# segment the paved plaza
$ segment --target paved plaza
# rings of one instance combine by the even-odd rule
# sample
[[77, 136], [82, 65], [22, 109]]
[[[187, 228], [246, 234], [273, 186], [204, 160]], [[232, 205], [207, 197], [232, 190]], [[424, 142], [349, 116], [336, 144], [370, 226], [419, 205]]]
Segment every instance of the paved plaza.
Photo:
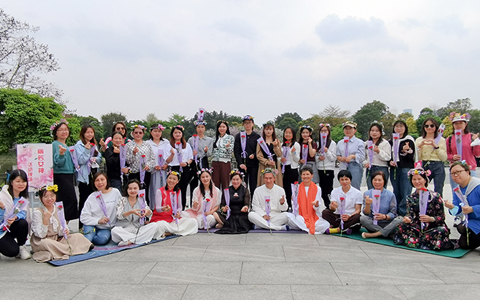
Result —
[[[472, 251], [460, 259], [450, 258], [364, 242], [335, 236], [280, 233], [249, 233], [245, 235], [221, 235], [200, 233], [192, 236], [176, 238], [102, 257], [60, 267], [55, 267], [47, 263], [36, 263], [32, 260], [25, 261], [0, 257], [1, 299], [208, 299], [401, 299], [479, 299], [480, 273], [480, 250]], [[445, 185], [445, 199], [451, 199], [450, 185]], [[448, 224], [452, 228], [452, 218], [448, 216]], [[454, 228], [451, 237], [459, 237]]]

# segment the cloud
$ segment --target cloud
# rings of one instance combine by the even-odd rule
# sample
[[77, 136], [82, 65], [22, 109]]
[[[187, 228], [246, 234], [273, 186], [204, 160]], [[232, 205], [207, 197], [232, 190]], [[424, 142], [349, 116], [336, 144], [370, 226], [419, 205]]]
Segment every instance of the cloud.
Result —
[[436, 20], [434, 24], [434, 29], [439, 32], [448, 35], [457, 35], [458, 37], [462, 37], [467, 35], [468, 34], [468, 30], [464, 27], [463, 23], [459, 17], [455, 15], [453, 15], [442, 19]]
[[350, 16], [344, 19], [340, 19], [337, 15], [328, 15], [317, 25], [316, 30], [317, 34], [323, 42], [332, 46], [337, 45], [339, 46], [346, 45], [354, 46], [353, 52], [370, 52], [379, 50], [400, 51], [404, 51], [408, 49], [408, 45], [398, 38], [390, 36], [383, 20], [377, 18], [363, 19]]
[[260, 38], [260, 34], [256, 28], [256, 27], [249, 23], [243, 20], [237, 19], [232, 19], [228, 20], [224, 20], [214, 23], [213, 27], [220, 31], [227, 33], [234, 36], [250, 40], [257, 40]]
[[292, 59], [302, 59], [309, 60], [314, 58], [321, 53], [313, 46], [304, 42], [301, 43], [295, 46], [293, 46], [289, 48], [284, 52], [285, 56], [286, 56]]
[[323, 42], [330, 44], [339, 44], [356, 40], [361, 40], [379, 36], [386, 35], [386, 28], [384, 23], [382, 20], [372, 17], [369, 20], [357, 18], [351, 16], [342, 20], [336, 15], [328, 15], [316, 26], [316, 32]]

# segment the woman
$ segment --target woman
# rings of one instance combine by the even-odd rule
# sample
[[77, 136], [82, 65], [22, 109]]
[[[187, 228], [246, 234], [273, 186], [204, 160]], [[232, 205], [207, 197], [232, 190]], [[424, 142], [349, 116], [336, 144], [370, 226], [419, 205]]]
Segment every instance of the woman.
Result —
[[[27, 208], [18, 213], [17, 216], [6, 220], [9, 231], [4, 227], [0, 227], [0, 253], [8, 257], [19, 257], [25, 260], [30, 258], [31, 256], [25, 245], [29, 231], [30, 215], [30, 210]], [[27, 174], [22, 170], [13, 170], [8, 180], [8, 184], [3, 186], [0, 192], [0, 223], [3, 223], [14, 207], [18, 203], [22, 197], [28, 200], [28, 181]]]
[[77, 199], [74, 183], [74, 178], [75, 168], [69, 151], [67, 151], [66, 139], [70, 136], [70, 130], [66, 121], [62, 119], [59, 123], [52, 125], [53, 131], [52, 133], [54, 140], [52, 144], [53, 152], [53, 162], [54, 182], [58, 187], [59, 191], [56, 198], [60, 201], [63, 201], [65, 213], [66, 222], [78, 218]]
[[107, 175], [110, 181], [111, 186], [118, 189], [119, 191], [123, 191], [122, 183], [127, 181], [127, 175], [129, 171], [127, 164], [125, 168], [122, 169], [120, 163], [120, 148], [124, 141], [123, 137], [121, 132], [116, 132], [112, 134], [112, 146], [107, 148], [104, 154], [105, 156], [107, 171]]
[[320, 218], [322, 211], [322, 207], [320, 204], [322, 191], [318, 186], [312, 182], [314, 171], [309, 165], [302, 167], [301, 171], [302, 181], [298, 187], [297, 208], [296, 206], [292, 213], [288, 213], [289, 225], [293, 230], [302, 230], [311, 234], [322, 234], [329, 228], [330, 223], [322, 218]]
[[[193, 160], [193, 151], [190, 145], [186, 143], [184, 136], [184, 127], [180, 125], [177, 125], [172, 128], [171, 132], [170, 143], [170, 156], [168, 157], [166, 162], [168, 163], [172, 170], [181, 173], [181, 179], [179, 185], [181, 191], [182, 203], [182, 207], [186, 208], [186, 195], [188, 184], [190, 180], [191, 176], [190, 171], [190, 166]], [[181, 161], [179, 161], [179, 156], [181, 152]], [[179, 170], [181, 166], [182, 170]]]
[[[237, 234], [248, 233], [252, 225], [248, 219], [248, 212], [250, 205], [250, 193], [243, 183], [244, 174], [236, 170], [231, 170], [230, 177], [231, 184], [228, 190], [230, 202], [228, 206], [226, 202], [224, 192], [222, 195], [222, 200], [219, 209], [213, 214], [218, 223], [216, 227], [220, 229], [214, 233], [223, 234]], [[230, 215], [227, 220], [228, 210], [230, 210]]]
[[[146, 191], [146, 197], [147, 203], [150, 203], [149, 196], [149, 190], [151, 175], [151, 170], [153, 170], [155, 166], [155, 156], [152, 149], [150, 145], [147, 141], [143, 141], [143, 137], [146, 129], [144, 125], [134, 125], [132, 135], [133, 133], [133, 141], [126, 144], [127, 150], [127, 154], [126, 161], [129, 165], [130, 169], [129, 179], [137, 179], [141, 182], [142, 186]], [[144, 172], [144, 177], [142, 181], [141, 175], [142, 171]], [[141, 161], [142, 159], [144, 162], [143, 164]]]
[[[95, 188], [95, 192], [90, 195], [86, 200], [84, 208], [81, 213], [80, 219], [84, 226], [84, 234], [87, 239], [97, 245], [104, 245], [109, 242], [111, 235], [111, 229], [115, 226], [116, 220], [116, 205], [121, 199], [121, 194], [118, 190], [111, 187], [108, 178], [104, 173], [98, 172], [93, 176], [93, 181]], [[105, 206], [105, 212], [101, 207], [102, 199]]]
[[[319, 141], [320, 147], [316, 154], [316, 165], [318, 172], [320, 181], [319, 182], [321, 190], [323, 200], [325, 207], [329, 207], [330, 203], [330, 195], [333, 189], [335, 164], [337, 159], [336, 154], [336, 144], [331, 138], [331, 129], [330, 124], [326, 124], [320, 123]], [[322, 138], [322, 134], [327, 134], [323, 151], [320, 149], [321, 145]]]
[[58, 187], [55, 185], [41, 187], [38, 193], [42, 206], [34, 210], [32, 224], [32, 236], [30, 240], [33, 252], [33, 259], [38, 262], [44, 262], [52, 260], [65, 260], [72, 256], [86, 253], [95, 247], [91, 242], [80, 233], [70, 233], [68, 228], [63, 228], [59, 217], [59, 210], [55, 204], [56, 200], [56, 194]]
[[[204, 219], [203, 217], [205, 214], [208, 225], [208, 228], [213, 228], [216, 224], [216, 220], [213, 214], [218, 210], [220, 202], [221, 191], [216, 187], [215, 187], [212, 181], [212, 170], [206, 168], [202, 168], [198, 173], [201, 182], [200, 186], [195, 189], [193, 193], [193, 203], [192, 208], [185, 211], [182, 214], [183, 217], [188, 217], [196, 219], [199, 229], [206, 229], [206, 224], [204, 224]], [[208, 207], [205, 207], [205, 199], [208, 203]]]
[[357, 124], [349, 121], [343, 124], [343, 129], [345, 137], [344, 139], [338, 142], [336, 156], [337, 154], [337, 159], [340, 163], [340, 170], [347, 170], [352, 174], [351, 185], [356, 189], [360, 191], [363, 172], [363, 167], [362, 163], [365, 158], [365, 146], [363, 141], [355, 136]]
[[[352, 175], [348, 170], [341, 170], [337, 176], [341, 186], [333, 190], [331, 194], [331, 202], [328, 208], [322, 211], [322, 218], [330, 223], [330, 228], [326, 229], [325, 234], [345, 232], [347, 235], [357, 231], [361, 228], [360, 221], [360, 212], [362, 205], [362, 193], [351, 185]], [[344, 206], [344, 211], [341, 211], [341, 206]]]
[[291, 202], [292, 194], [291, 185], [298, 181], [299, 174], [298, 169], [300, 157], [300, 145], [295, 141], [296, 135], [295, 130], [291, 127], [286, 127], [283, 133], [283, 139], [282, 150], [284, 146], [288, 150], [286, 157], [281, 156], [281, 161], [284, 166], [285, 171], [283, 174], [283, 186], [287, 199], [288, 206], [291, 208]]
[[390, 179], [397, 202], [397, 212], [400, 216], [404, 216], [406, 212], [406, 197], [412, 193], [412, 186], [408, 178], [408, 171], [414, 167], [415, 157], [415, 140], [408, 133], [408, 128], [406, 123], [401, 120], [397, 120], [394, 124], [393, 133], [399, 134], [398, 145], [398, 156], [395, 162], [393, 153], [394, 149], [394, 142], [396, 140], [392, 137], [390, 143], [392, 146], [392, 159], [390, 162]]
[[[388, 166], [391, 159], [391, 145], [382, 137], [383, 131], [383, 125], [377, 122], [371, 124], [369, 131], [369, 136], [368, 140], [372, 141], [373, 147], [373, 155], [374, 156], [370, 157], [370, 149], [368, 149], [368, 142], [365, 143], [366, 151], [366, 155], [364, 163], [364, 167], [366, 168], [366, 174], [367, 188], [372, 190], [373, 186], [372, 185], [371, 174], [377, 171], [381, 171], [386, 175], [386, 179], [384, 183], [384, 187], [386, 187], [388, 182]], [[371, 165], [369, 164], [371, 159]]]
[[[155, 196], [158, 189], [166, 184], [166, 171], [169, 165], [164, 161], [170, 154], [169, 152], [171, 147], [169, 141], [166, 139], [162, 138], [163, 130], [164, 132], [165, 127], [160, 124], [153, 124], [150, 129], [150, 134], [151, 138], [148, 142], [152, 149], [155, 159], [155, 165], [151, 173], [150, 187], [149, 190], [150, 205], [152, 209], [155, 209]], [[160, 166], [159, 162], [161, 153], [163, 161], [163, 166]]]
[[107, 138], [104, 142], [103, 138], [102, 138], [99, 143], [103, 152], [105, 152], [108, 148], [113, 146], [113, 133], [117, 132], [121, 132], [124, 140], [124, 144], [126, 144], [131, 141], [129, 140], [127, 136], [126, 125], [123, 121], [117, 121], [112, 127], [112, 128], [111, 132], [112, 136]]
[[[166, 236], [174, 234], [184, 236], [194, 234], [198, 232], [197, 220], [190, 218], [181, 218], [181, 211], [180, 190], [179, 185], [181, 174], [175, 171], [170, 171], [167, 175], [167, 184], [156, 191], [156, 208], [153, 212], [151, 222], [157, 224], [157, 235], [159, 239], [165, 238]], [[173, 213], [172, 203], [176, 203], [177, 211], [175, 215]], [[174, 198], [175, 202], [171, 202]]]
[[[207, 122], [198, 120], [194, 122], [197, 134], [189, 138], [187, 142], [193, 150], [194, 159], [191, 166], [192, 178], [190, 182], [190, 199], [194, 198], [193, 197], [193, 193], [194, 189], [198, 186], [199, 179], [196, 172], [202, 168], [208, 168], [209, 166], [208, 158], [212, 156], [213, 146], [214, 141], [211, 137], [205, 136], [205, 133]], [[197, 150], [194, 149], [194, 143], [197, 139]]]
[[[138, 199], [138, 195], [140, 188], [140, 182], [136, 179], [131, 179], [127, 184], [125, 190], [124, 195], [116, 205], [116, 213], [117, 221], [114, 228], [111, 231], [112, 240], [120, 246], [124, 246], [134, 244], [140, 244], [149, 243], [152, 239], [156, 239], [157, 227], [156, 223], [148, 223], [150, 224], [141, 223], [141, 218], [145, 223], [146, 217], [150, 216], [152, 212], [146, 203], [143, 209]], [[140, 201], [146, 201], [144, 199]]]
[[[453, 249], [454, 245], [449, 238], [450, 231], [445, 222], [445, 217], [443, 201], [440, 195], [436, 192], [428, 190], [428, 174], [430, 171], [418, 167], [409, 171], [409, 179], [415, 190], [411, 195], [407, 197], [407, 210], [406, 214], [403, 218], [403, 222], [399, 224], [393, 238], [394, 244], [404, 245], [408, 247], [429, 250], [436, 250]], [[420, 207], [420, 203], [423, 193], [427, 193], [428, 200], [425, 214], [421, 214]]]
[[[465, 160], [469, 166], [470, 172], [473, 177], [477, 177], [476, 168], [477, 166], [475, 157], [480, 155], [480, 146], [471, 146], [472, 141], [478, 138], [478, 134], [471, 134], [468, 128], [468, 124], [470, 117], [469, 113], [461, 115], [458, 113], [453, 112], [449, 115], [452, 122], [454, 130], [453, 135], [447, 138], [446, 142], [447, 152], [447, 157], [451, 164], [456, 163], [454, 162]], [[450, 176], [450, 180], [452, 189], [458, 186], [454, 179]], [[460, 140], [462, 145], [460, 153], [457, 149], [457, 140]]]
[[[314, 142], [312, 138], [313, 129], [309, 125], [305, 125], [300, 128], [299, 144], [300, 146], [300, 159], [299, 161], [301, 165], [310, 165], [311, 169], [315, 169], [315, 155], [318, 148], [317, 143]], [[313, 178], [313, 183], [318, 184], [319, 182], [319, 177], [316, 171]], [[303, 159], [304, 155], [304, 151], [308, 152], [306, 161]], [[299, 182], [301, 182], [301, 176], [299, 176]]]
[[422, 162], [423, 167], [425, 171], [430, 170], [429, 181], [434, 180], [434, 191], [442, 197], [445, 178], [445, 170], [444, 163], [447, 159], [446, 146], [445, 138], [440, 137], [437, 143], [436, 139], [438, 134], [439, 123], [433, 118], [428, 118], [424, 120], [422, 127], [422, 137], [417, 138], [415, 144], [418, 149], [418, 160]]
[[262, 148], [259, 143], [257, 143], [256, 150], [257, 158], [259, 161], [259, 166], [257, 178], [257, 186], [264, 185], [262, 171], [267, 168], [272, 168], [270, 169], [276, 170], [277, 175], [275, 179], [275, 184], [283, 188], [283, 178], [281, 170], [281, 165], [278, 160], [278, 159], [282, 157], [282, 149], [280, 145], [280, 142], [277, 138], [275, 132], [274, 124], [271, 120], [263, 124], [262, 137], [264, 141], [270, 152], [272, 159], [269, 158], [266, 153]]
[[227, 121], [219, 120], [216, 126], [216, 137], [215, 141], [213, 145], [212, 162], [212, 168], [216, 171], [213, 175], [213, 181], [216, 187], [220, 189], [224, 189], [228, 188], [229, 182], [228, 177], [231, 170], [231, 165], [232, 155], [234, 148], [234, 137], [230, 133]]
[[[362, 238], [372, 238], [381, 236], [388, 237], [393, 233], [398, 225], [402, 220], [396, 216], [397, 202], [394, 194], [385, 188], [386, 174], [381, 171], [376, 171], [371, 174], [371, 183], [373, 188], [364, 193], [363, 214], [360, 218], [360, 222], [369, 232], [362, 233]], [[380, 196], [378, 200], [379, 204], [378, 212], [374, 212], [373, 203], [374, 199], [373, 190], [380, 191]], [[376, 219], [377, 224], [373, 223]]]
[[[465, 220], [462, 224], [457, 225], [457, 229], [460, 234], [459, 243], [460, 248], [465, 249], [474, 249], [480, 246], [480, 179], [471, 176], [471, 172], [467, 163], [458, 161], [452, 164], [450, 171], [451, 176], [459, 188], [454, 191], [453, 198], [453, 204], [445, 200], [445, 206], [449, 209], [451, 214]], [[464, 215], [468, 217], [468, 219], [464, 219]]]
[[[95, 137], [95, 129], [90, 125], [83, 125], [80, 132], [80, 139], [75, 146], [75, 150], [78, 162], [80, 168], [77, 172], [77, 178], [79, 193], [79, 212], [83, 209], [85, 201], [93, 191], [90, 182], [91, 179], [96, 172], [99, 164], [102, 160], [101, 154], [97, 149]], [[83, 224], [79, 222], [79, 228], [83, 228]]]

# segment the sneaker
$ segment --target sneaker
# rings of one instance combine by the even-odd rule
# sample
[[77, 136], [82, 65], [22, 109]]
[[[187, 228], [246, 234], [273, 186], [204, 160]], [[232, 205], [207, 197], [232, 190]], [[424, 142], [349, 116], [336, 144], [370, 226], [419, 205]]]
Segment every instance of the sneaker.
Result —
[[23, 246], [19, 246], [19, 253], [16, 257], [24, 260], [30, 259], [31, 257], [31, 255], [29, 251], [27, 250], [26, 245], [21, 245]]

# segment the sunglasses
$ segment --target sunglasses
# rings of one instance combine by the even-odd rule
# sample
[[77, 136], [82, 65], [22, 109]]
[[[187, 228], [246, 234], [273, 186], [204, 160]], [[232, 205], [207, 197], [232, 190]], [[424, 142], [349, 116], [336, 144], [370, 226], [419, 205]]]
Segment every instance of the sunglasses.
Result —
[[426, 124], [425, 123], [424, 128], [434, 128], [437, 127], [433, 124]]

